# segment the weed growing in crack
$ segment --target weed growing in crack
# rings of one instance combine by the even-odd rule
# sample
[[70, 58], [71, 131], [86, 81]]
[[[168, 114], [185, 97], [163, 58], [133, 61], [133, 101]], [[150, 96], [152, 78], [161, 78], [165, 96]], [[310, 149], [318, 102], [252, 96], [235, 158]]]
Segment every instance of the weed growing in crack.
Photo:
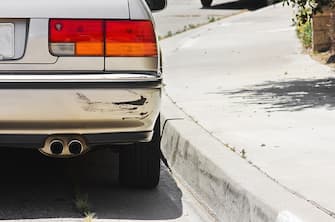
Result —
[[75, 199], [74, 201], [76, 209], [83, 215], [90, 213], [90, 208], [88, 200], [88, 195], [86, 194], [77, 193], [75, 197]]
[[243, 148], [241, 152], [241, 157], [244, 159], [246, 159], [246, 152]]
[[183, 29], [175, 31], [175, 32], [170, 31], [169, 30], [167, 34], [163, 36], [159, 36], [158, 39], [161, 40], [171, 37], [175, 35], [180, 34], [187, 31], [194, 29], [207, 24], [210, 23], [212, 23], [222, 19], [223, 18], [219, 17], [210, 16], [207, 18], [207, 22], [195, 24], [184, 25]]
[[84, 220], [84, 222], [91, 222], [96, 218], [96, 214], [91, 211], [91, 208], [89, 203], [88, 194], [83, 194], [79, 189], [75, 189], [75, 196], [74, 203], [76, 208], [79, 212], [81, 214], [85, 217]]
[[96, 217], [95, 213], [88, 213], [90, 214], [85, 214], [84, 222], [93, 222], [94, 219], [96, 219]]
[[208, 22], [211, 23], [215, 22], [216, 20], [216, 18], [214, 17], [208, 17]]

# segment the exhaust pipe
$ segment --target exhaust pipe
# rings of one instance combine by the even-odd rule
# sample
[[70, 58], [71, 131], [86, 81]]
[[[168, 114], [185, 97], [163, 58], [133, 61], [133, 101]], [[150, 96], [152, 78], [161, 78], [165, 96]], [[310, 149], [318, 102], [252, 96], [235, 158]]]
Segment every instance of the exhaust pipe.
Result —
[[83, 143], [82, 145], [81, 141], [77, 140], [71, 140], [68, 145], [69, 151], [72, 154], [77, 155], [81, 153], [83, 149]]
[[53, 140], [52, 142], [51, 140], [50, 146], [50, 150], [52, 153], [53, 154], [58, 155], [62, 153], [64, 148], [63, 142], [60, 140]]
[[46, 140], [44, 146], [39, 149], [40, 152], [45, 155], [50, 157], [61, 158], [68, 158], [78, 156], [85, 153], [85, 152], [89, 151], [89, 148], [86, 143], [84, 139], [79, 135], [50, 135]]

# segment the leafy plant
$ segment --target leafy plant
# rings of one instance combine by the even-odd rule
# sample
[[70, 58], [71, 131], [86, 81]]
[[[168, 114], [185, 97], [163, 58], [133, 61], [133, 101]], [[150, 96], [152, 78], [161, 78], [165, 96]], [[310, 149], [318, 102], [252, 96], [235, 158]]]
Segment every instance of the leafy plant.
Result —
[[326, 7], [334, 8], [335, 4], [335, 0], [283, 0], [284, 4], [291, 5], [293, 8], [297, 8], [296, 16], [294, 20], [294, 22], [298, 25], [302, 25], [306, 23], [307, 22], [309, 22], [313, 15], [317, 14], [315, 13], [323, 12], [323, 9]]
[[308, 21], [303, 24], [297, 24], [297, 34], [299, 38], [300, 38], [302, 42], [304, 47], [306, 48], [310, 48], [312, 44], [312, 28], [311, 21]]

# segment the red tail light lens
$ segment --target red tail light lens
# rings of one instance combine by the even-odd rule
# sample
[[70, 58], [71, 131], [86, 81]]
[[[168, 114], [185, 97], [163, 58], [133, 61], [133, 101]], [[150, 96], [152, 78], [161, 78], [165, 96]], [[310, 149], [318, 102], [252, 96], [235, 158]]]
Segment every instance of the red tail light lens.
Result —
[[115, 21], [106, 21], [106, 56], [116, 56], [125, 57], [123, 56], [132, 57], [136, 57], [157, 56], [157, 52], [156, 35], [155, 37], [153, 26], [151, 21], [136, 21], [120, 20]]
[[156, 38], [152, 22], [148, 20], [141, 21], [133, 20], [95, 20], [79, 19], [75, 20], [67, 19], [51, 19], [49, 25], [49, 38], [50, 52], [56, 56], [98, 56], [121, 57], [150, 57], [157, 56], [157, 47]]
[[59, 56], [69, 55], [70, 56], [104, 56], [104, 20], [74, 20], [54, 19], [50, 19], [49, 30], [50, 34], [49, 36], [50, 50], [52, 54]]

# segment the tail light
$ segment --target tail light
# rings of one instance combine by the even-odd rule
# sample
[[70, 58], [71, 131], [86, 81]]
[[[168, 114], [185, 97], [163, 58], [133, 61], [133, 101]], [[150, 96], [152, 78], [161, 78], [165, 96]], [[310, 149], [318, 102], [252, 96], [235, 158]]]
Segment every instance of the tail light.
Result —
[[122, 21], [106, 21], [106, 56], [139, 56], [143, 57], [148, 56], [157, 56], [157, 50], [156, 39], [151, 21], [129, 21], [126, 20]]
[[121, 57], [148, 57], [157, 56], [157, 49], [156, 38], [151, 21], [109, 20], [91, 20], [79, 19], [75, 20], [67, 19], [51, 19], [49, 25], [49, 46], [51, 54], [58, 56], [98, 56]]
[[104, 56], [104, 24], [103, 20], [74, 20], [52, 19], [50, 21], [49, 28], [50, 36], [49, 34], [50, 51], [53, 55], [62, 56]]

